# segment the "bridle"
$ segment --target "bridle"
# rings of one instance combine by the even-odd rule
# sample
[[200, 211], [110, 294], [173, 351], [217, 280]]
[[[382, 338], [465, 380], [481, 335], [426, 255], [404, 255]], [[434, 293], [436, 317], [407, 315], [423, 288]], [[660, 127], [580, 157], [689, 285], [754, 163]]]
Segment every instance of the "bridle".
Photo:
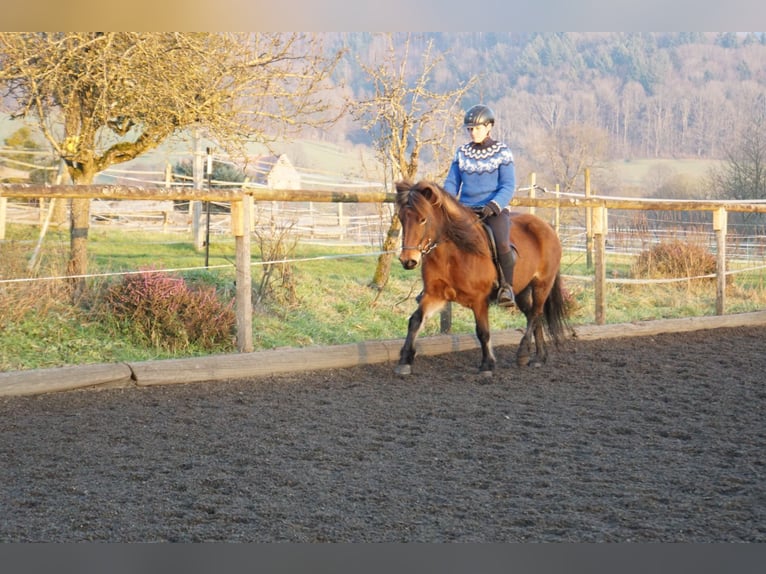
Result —
[[403, 246], [401, 250], [417, 250], [423, 255], [427, 255], [437, 247], [438, 247], [439, 243], [438, 241], [429, 238], [425, 240], [425, 246], [422, 241], [421, 244], [417, 246]]
[[[437, 239], [431, 239], [428, 235], [428, 229], [426, 229], [425, 238], [421, 240], [418, 244], [413, 246], [403, 245], [401, 250], [417, 250], [423, 255], [427, 255], [439, 245], [440, 241]], [[426, 218], [422, 225], [429, 227], [429, 218]]]

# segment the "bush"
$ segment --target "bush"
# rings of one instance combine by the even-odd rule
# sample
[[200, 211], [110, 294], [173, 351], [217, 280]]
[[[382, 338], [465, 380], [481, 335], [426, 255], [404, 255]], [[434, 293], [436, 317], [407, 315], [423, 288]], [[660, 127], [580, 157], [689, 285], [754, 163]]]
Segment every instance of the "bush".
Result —
[[146, 271], [141, 273], [125, 276], [122, 282], [108, 287], [100, 309], [119, 325], [122, 330], [141, 344], [148, 344], [160, 349], [175, 352], [192, 347], [207, 350], [232, 347], [236, 323], [233, 298], [227, 304], [221, 303], [214, 286], [191, 288], [181, 277], [174, 277], [162, 272]]
[[[30, 247], [26, 241], [5, 240], [1, 246], [3, 266], [0, 270], [0, 279], [19, 279], [28, 278], [29, 280], [16, 283], [0, 283], [0, 326], [23, 321], [27, 315], [46, 316], [51, 310], [64, 311], [72, 302], [64, 280], [35, 280], [36, 274], [28, 269]], [[50, 248], [45, 266], [40, 269], [39, 275], [52, 277], [61, 274], [66, 264], [65, 254]]]
[[631, 275], [636, 278], [670, 278], [697, 277], [716, 273], [717, 268], [716, 257], [703, 246], [678, 240], [674, 240], [660, 243], [641, 253], [631, 268]]

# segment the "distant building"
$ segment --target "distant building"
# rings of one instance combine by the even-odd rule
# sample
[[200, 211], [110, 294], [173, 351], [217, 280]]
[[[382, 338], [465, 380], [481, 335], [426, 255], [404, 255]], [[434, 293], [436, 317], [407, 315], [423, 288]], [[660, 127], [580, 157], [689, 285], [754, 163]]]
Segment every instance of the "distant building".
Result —
[[252, 183], [265, 186], [272, 189], [301, 189], [301, 176], [284, 153], [278, 156], [272, 155], [255, 157], [249, 164], [244, 173]]

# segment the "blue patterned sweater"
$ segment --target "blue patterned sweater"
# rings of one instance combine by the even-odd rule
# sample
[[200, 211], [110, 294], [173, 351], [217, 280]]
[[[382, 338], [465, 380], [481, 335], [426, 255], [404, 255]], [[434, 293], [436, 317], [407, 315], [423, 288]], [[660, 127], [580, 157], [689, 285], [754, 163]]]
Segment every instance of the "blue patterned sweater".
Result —
[[507, 206], [515, 191], [515, 172], [512, 153], [506, 144], [488, 140], [479, 145], [470, 142], [459, 147], [456, 152], [444, 185], [446, 191], [459, 198], [462, 203], [470, 207], [481, 207], [493, 200], [502, 208]]

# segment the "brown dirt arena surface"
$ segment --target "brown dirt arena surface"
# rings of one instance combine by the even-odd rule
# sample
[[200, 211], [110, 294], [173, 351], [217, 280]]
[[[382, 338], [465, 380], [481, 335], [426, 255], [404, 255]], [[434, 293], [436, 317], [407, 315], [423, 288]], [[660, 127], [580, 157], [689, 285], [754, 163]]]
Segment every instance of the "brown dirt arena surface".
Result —
[[738, 327], [633, 338], [567, 342], [542, 369], [520, 369], [510, 364], [514, 348], [498, 347], [499, 369], [490, 385], [477, 378], [478, 350], [416, 359], [412, 377], [396, 378], [389, 364], [216, 383], [80, 391], [0, 399], [0, 541], [252, 541], [256, 542], [471, 541], [490, 542], [557, 541], [766, 542], [766, 385], [766, 327]]

